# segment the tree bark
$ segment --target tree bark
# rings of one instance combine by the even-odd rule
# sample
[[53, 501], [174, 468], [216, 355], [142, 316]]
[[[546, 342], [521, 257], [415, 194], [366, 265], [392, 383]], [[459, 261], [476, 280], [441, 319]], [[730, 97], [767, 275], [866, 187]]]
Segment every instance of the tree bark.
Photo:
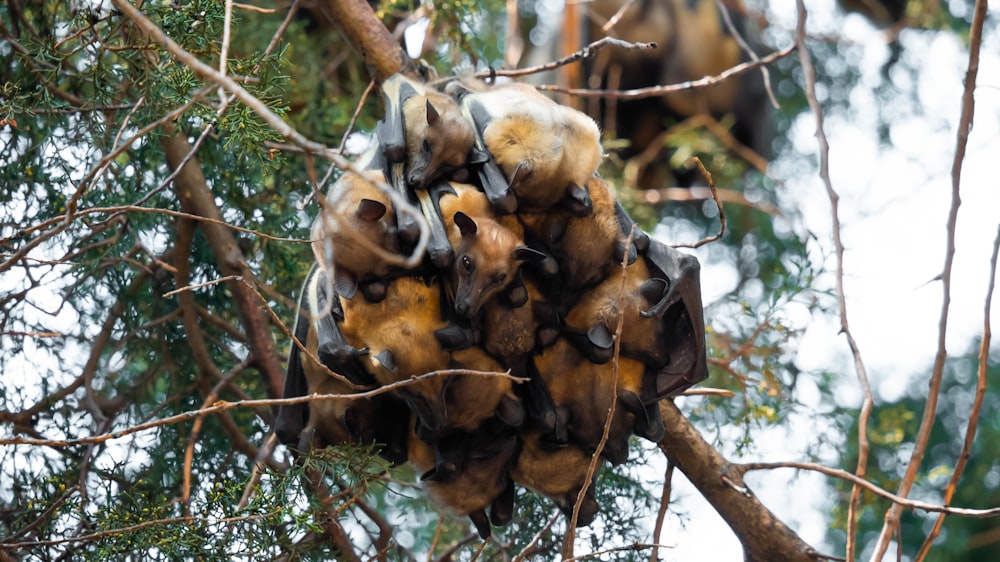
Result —
[[[231, 281], [226, 284], [232, 292], [243, 322], [247, 342], [255, 365], [260, 373], [270, 398], [280, 397], [282, 393], [284, 376], [263, 306], [252, 290], [240, 281]], [[223, 217], [215, 203], [213, 194], [208, 187], [197, 157], [191, 157], [174, 179], [174, 189], [184, 212], [221, 221]], [[221, 224], [202, 222], [200, 226], [208, 241], [222, 276], [238, 276], [251, 283], [255, 278], [246, 261], [231, 230]], [[192, 147], [185, 137], [172, 123], [163, 126], [166, 136], [160, 140], [170, 168], [175, 171]]]
[[409, 58], [389, 31], [375, 15], [370, 5], [364, 0], [326, 0], [322, 5], [325, 14], [339, 25], [345, 37], [362, 57], [371, 77], [379, 84], [393, 74], [405, 69], [409, 64]]
[[684, 416], [671, 400], [661, 400], [660, 409], [667, 431], [660, 444], [668, 459], [680, 469], [733, 530], [743, 547], [746, 562], [772, 562], [776, 561], [809, 562], [828, 558], [815, 550], [768, 510], [744, 484], [741, 472], [704, 440], [698, 431]]

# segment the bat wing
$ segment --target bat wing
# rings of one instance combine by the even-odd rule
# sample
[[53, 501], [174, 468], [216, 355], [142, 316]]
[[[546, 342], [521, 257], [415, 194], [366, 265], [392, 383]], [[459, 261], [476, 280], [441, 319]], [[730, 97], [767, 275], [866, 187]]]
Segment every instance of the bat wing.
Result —
[[477, 166], [477, 173], [484, 192], [498, 213], [503, 214], [515, 213], [517, 206], [516, 198], [504, 174], [486, 147], [483, 141], [483, 132], [492, 120], [492, 117], [484, 106], [478, 101], [471, 97], [463, 99], [463, 106], [467, 115], [474, 124], [476, 135], [476, 142], [475, 147], [478, 152], [487, 156], [484, 162]]
[[437, 199], [440, 193], [436, 194], [432, 191], [420, 189], [415, 191], [422, 213], [427, 222], [430, 232], [429, 242], [427, 248], [427, 252], [432, 264], [436, 267], [443, 270], [450, 266], [454, 258], [453, 250], [449, 241]]
[[376, 126], [376, 136], [387, 161], [391, 163], [404, 161], [406, 156], [406, 135], [403, 103], [412, 96], [417, 95], [417, 91], [406, 77], [397, 72], [385, 80], [381, 86], [382, 96], [385, 109], [385, 116], [383, 120], [378, 122]]
[[700, 293], [700, 264], [694, 256], [684, 254], [652, 238], [645, 256], [647, 263], [656, 275], [661, 275], [669, 284], [668, 295], [663, 298], [668, 307], [661, 315], [666, 325], [664, 345], [669, 357], [667, 365], [656, 371], [656, 399], [673, 396], [708, 377], [703, 308]]
[[[294, 339], [291, 344], [287, 364], [282, 398], [291, 398], [305, 396], [308, 392], [301, 356], [300, 345], [305, 347], [310, 327], [306, 294], [312, 284], [314, 276], [320, 271], [315, 264], [308, 274], [300, 294], [293, 334]], [[299, 436], [304, 429], [309, 416], [308, 403], [279, 406], [273, 429], [282, 444], [291, 445], [299, 443]]]

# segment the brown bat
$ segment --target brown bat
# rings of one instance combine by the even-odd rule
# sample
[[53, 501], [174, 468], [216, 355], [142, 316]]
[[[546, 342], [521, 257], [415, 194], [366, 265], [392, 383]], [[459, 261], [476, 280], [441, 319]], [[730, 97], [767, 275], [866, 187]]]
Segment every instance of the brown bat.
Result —
[[[434, 334], [435, 330], [445, 327], [447, 323], [441, 319], [439, 288], [435, 285], [427, 285], [419, 278], [401, 277], [390, 282], [384, 301], [371, 303], [359, 298], [343, 302], [344, 314], [341, 330], [346, 340], [355, 347], [366, 347], [370, 351], [364, 358], [366, 366], [379, 384], [386, 385], [448, 368], [451, 356], [441, 346]], [[433, 376], [403, 387], [396, 391], [428, 430], [433, 432], [443, 429], [447, 423], [445, 390], [450, 381], [449, 376]]]
[[670, 286], [658, 303], [643, 313], [646, 317], [658, 318], [663, 326], [663, 340], [664, 352], [667, 358], [664, 364], [656, 369], [655, 399], [676, 395], [708, 377], [704, 319], [700, 287], [700, 265], [696, 257], [682, 253], [658, 241], [653, 239], [644, 258], [653, 277], [665, 280]]
[[593, 214], [580, 217], [567, 210], [553, 209], [544, 213], [520, 213], [526, 230], [532, 233], [558, 260], [564, 289], [572, 295], [577, 295], [580, 289], [601, 283], [621, 263], [627, 252], [628, 263], [632, 263], [640, 251], [648, 247], [648, 237], [636, 227], [631, 244], [627, 244], [629, 233], [633, 224], [616, 200], [613, 187], [607, 182], [595, 176], [590, 179], [587, 185], [593, 205]]
[[[486, 157], [474, 149], [474, 132], [472, 126], [453, 99], [397, 72], [382, 84], [383, 99], [386, 109], [386, 118], [377, 125], [376, 132], [386, 158], [393, 184], [401, 196], [415, 196], [430, 229], [428, 253], [432, 263], [439, 268], [448, 267], [452, 258], [452, 250], [448, 244], [440, 216], [426, 191], [434, 181], [457, 174], [464, 179], [467, 175], [466, 164], [470, 161], [481, 161]], [[415, 243], [419, 230], [412, 217], [398, 216], [401, 238], [408, 243]]]
[[[575, 503], [587, 479], [591, 456], [575, 445], [550, 446], [543, 441], [542, 436], [538, 431], [521, 431], [520, 436], [522, 445], [516, 461], [510, 468], [510, 476], [515, 482], [532, 491], [543, 495], [553, 501], [568, 519], [571, 519]], [[600, 509], [594, 495], [594, 485], [592, 480], [582, 502], [577, 523], [577, 527], [584, 527], [592, 523]], [[601, 461], [597, 467], [599, 471]]]
[[[641, 362], [624, 357], [618, 359], [617, 385], [614, 377], [616, 366], [612, 363], [599, 364], [591, 362], [564, 338], [535, 358], [535, 365], [552, 398], [561, 423], [565, 424], [568, 440], [586, 452], [593, 453], [601, 440], [613, 397], [620, 397], [613, 414], [607, 440], [601, 455], [616, 466], [627, 461], [629, 438], [639, 424], [639, 430], [651, 438], [658, 431], [662, 438], [662, 428], [657, 430], [648, 419], [639, 397], [643, 392], [645, 367]], [[559, 441], [562, 436], [555, 434], [554, 440]], [[637, 421], [636, 410], [642, 416]]]
[[[508, 180], [507, 189], [515, 193], [518, 211], [544, 212], [558, 204], [565, 205], [579, 215], [587, 215], [592, 208], [585, 186], [597, 170], [603, 155], [600, 140], [600, 132], [595, 122], [584, 114], [550, 100], [529, 85], [512, 83], [489, 87], [481, 83], [456, 81], [446, 86], [446, 91], [458, 99], [479, 133], [484, 145]], [[484, 185], [487, 194], [500, 189]]]
[[[274, 429], [281, 442], [306, 451], [315, 446], [329, 446], [347, 443], [366, 444], [377, 443], [382, 445], [380, 454], [395, 465], [406, 461], [406, 434], [399, 431], [399, 424], [407, 422], [408, 412], [404, 406], [386, 395], [369, 399], [334, 399], [279, 407]], [[293, 342], [289, 352], [283, 397], [290, 398], [314, 393], [323, 394], [350, 394], [356, 391], [349, 385], [329, 375], [326, 370], [299, 348], [300, 343], [322, 360], [319, 350], [321, 332], [326, 329], [320, 319], [320, 294], [323, 290], [322, 274], [315, 265], [307, 277], [300, 299], [301, 310], [297, 316], [294, 328], [294, 336], [298, 342]]]
[[[456, 258], [450, 270], [450, 285], [454, 301], [455, 313], [464, 318], [472, 318], [489, 299], [508, 287], [518, 279], [518, 267], [523, 262], [543, 263], [547, 260], [555, 264], [550, 256], [523, 244], [523, 233], [514, 218], [502, 218], [499, 222], [485, 206], [483, 196], [474, 187], [461, 184], [451, 184], [451, 192], [461, 195], [440, 195], [439, 203], [451, 244], [455, 251]], [[513, 230], [506, 225], [512, 226], [518, 230]]]
[[620, 313], [625, 316], [622, 324], [621, 355], [637, 359], [654, 368], [662, 367], [670, 360], [666, 351], [665, 327], [659, 316], [645, 314], [663, 300], [668, 291], [668, 281], [652, 276], [644, 260], [638, 260], [627, 267], [624, 288], [619, 274], [610, 275], [605, 281], [583, 293], [565, 317], [564, 335], [583, 353], [592, 361], [602, 363], [609, 361], [612, 354], [612, 338], [617, 328]]
[[324, 265], [333, 262], [337, 293], [347, 298], [353, 298], [360, 285], [369, 299], [378, 300], [384, 295], [384, 279], [390, 275], [391, 266], [356, 240], [360, 237], [390, 253], [399, 253], [395, 216], [390, 198], [371, 181], [385, 181], [384, 175], [377, 168], [378, 154], [372, 150], [362, 158], [362, 165], [368, 166], [368, 178], [348, 171], [332, 186], [325, 199], [321, 214], [314, 221], [311, 232], [312, 247], [317, 263]]
[[[482, 539], [492, 536], [490, 522], [500, 525], [510, 521], [513, 510], [513, 486], [507, 475], [509, 466], [517, 452], [517, 439], [514, 433], [485, 426], [469, 437], [468, 460], [460, 472], [445, 479], [438, 478], [436, 464], [436, 453], [433, 447], [420, 438], [416, 430], [411, 431], [409, 440], [408, 457], [416, 472], [420, 475], [425, 489], [432, 500], [456, 516], [469, 516]], [[491, 514], [487, 518], [487, 508]]]

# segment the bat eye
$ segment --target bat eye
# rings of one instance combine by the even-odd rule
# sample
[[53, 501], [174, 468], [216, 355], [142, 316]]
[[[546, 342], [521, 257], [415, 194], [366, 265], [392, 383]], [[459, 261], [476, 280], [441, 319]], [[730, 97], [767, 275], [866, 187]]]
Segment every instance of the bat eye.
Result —
[[473, 268], [473, 263], [471, 259], [470, 259], [468, 255], [463, 255], [461, 259], [461, 263], [463, 267], [467, 272], [471, 272]]
[[429, 154], [431, 151], [430, 143], [429, 142], [426, 138], [422, 141], [421, 145], [421, 149], [425, 154]]
[[505, 273], [501, 273], [493, 277], [493, 282], [495, 285], [499, 285], [503, 284], [506, 279], [506, 275]]

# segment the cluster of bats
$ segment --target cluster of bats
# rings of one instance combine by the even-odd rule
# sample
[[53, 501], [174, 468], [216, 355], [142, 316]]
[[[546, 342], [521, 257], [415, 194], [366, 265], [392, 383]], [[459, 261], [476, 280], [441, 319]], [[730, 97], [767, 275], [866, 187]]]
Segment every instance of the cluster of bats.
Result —
[[[342, 443], [379, 444], [381, 455], [393, 463], [411, 462], [431, 499], [459, 516], [469, 516], [483, 538], [514, 517], [515, 484], [546, 496], [569, 515], [587, 481], [589, 465], [610, 422], [601, 457], [614, 465], [626, 462], [631, 434], [658, 442], [665, 430], [657, 402], [707, 377], [698, 261], [644, 235], [616, 200], [613, 186], [596, 174], [602, 155], [598, 126], [590, 117], [550, 100], [525, 84], [453, 80], [441, 91], [397, 73], [381, 85], [387, 113], [376, 129], [377, 145], [356, 162], [365, 173], [347, 172], [330, 188], [311, 232], [316, 260], [302, 288], [284, 389], [285, 398], [317, 394], [343, 395], [280, 408], [274, 428], [280, 440], [302, 451]], [[393, 203], [404, 198], [419, 208], [426, 226], [426, 257], [418, 268], [402, 269], [385, 257], [412, 250], [424, 231], [420, 217]], [[589, 525], [599, 509], [591, 486], [582, 501], [577, 525]], [[350, 397], [362, 390], [394, 384], [392, 391], [365, 398]], [[392, 194], [377, 188], [376, 181], [392, 187]], [[447, 370], [465, 370], [463, 374], [429, 374]]]

